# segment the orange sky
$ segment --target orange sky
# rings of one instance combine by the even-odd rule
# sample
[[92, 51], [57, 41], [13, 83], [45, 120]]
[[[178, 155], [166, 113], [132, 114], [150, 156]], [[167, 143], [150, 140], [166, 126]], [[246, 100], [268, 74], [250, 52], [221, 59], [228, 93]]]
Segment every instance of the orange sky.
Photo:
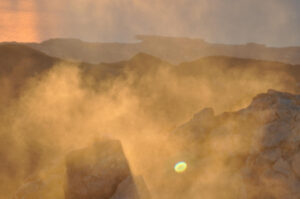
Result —
[[36, 8], [32, 1], [28, 1], [24, 0], [26, 1], [21, 1], [17, 4], [11, 5], [2, 1], [0, 3], [0, 22], [1, 22], [0, 26], [1, 32], [0, 37], [0, 41], [19, 41], [28, 42], [35, 41], [39, 40], [38, 30], [37, 29], [37, 25], [38, 15], [36, 11]]

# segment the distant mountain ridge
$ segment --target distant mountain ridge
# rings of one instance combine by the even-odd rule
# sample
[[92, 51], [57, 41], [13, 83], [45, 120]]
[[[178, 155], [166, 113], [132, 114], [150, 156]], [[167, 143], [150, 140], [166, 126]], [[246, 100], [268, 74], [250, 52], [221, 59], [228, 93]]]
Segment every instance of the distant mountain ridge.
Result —
[[[165, 118], [172, 116], [175, 122], [178, 116], [179, 110], [186, 112], [197, 110], [200, 108], [202, 98], [195, 93], [208, 92], [208, 96], [213, 99], [204, 102], [211, 106], [210, 102], [216, 101], [217, 111], [232, 107], [236, 104], [241, 105], [242, 101], [234, 100], [227, 93], [238, 94], [238, 100], [247, 99], [268, 88], [292, 92], [300, 92], [300, 66], [271, 61], [261, 61], [250, 59], [221, 56], [212, 56], [196, 59], [192, 61], [174, 65], [167, 62], [162, 59], [146, 53], [137, 53], [136, 55], [122, 61], [111, 63], [92, 64], [84, 62], [78, 62], [74, 64], [80, 68], [80, 77], [83, 83], [87, 87], [96, 88], [97, 90], [110, 89], [114, 82], [124, 82], [133, 92], [137, 96], [150, 107], [154, 106], [159, 113], [152, 114], [161, 114], [161, 109], [157, 107], [163, 106], [167, 111], [161, 115]], [[3, 95], [0, 98], [0, 106], [7, 103], [12, 98], [19, 96], [28, 79], [38, 76], [50, 70], [57, 64], [66, 62], [65, 60], [52, 57], [45, 54], [25, 45], [17, 44], [2, 44], [0, 47], [0, 80], [1, 85], [0, 90]], [[219, 93], [224, 93], [223, 98], [218, 97]], [[252, 86], [251, 90], [246, 90], [243, 88]], [[192, 105], [188, 111], [186, 104]], [[224, 102], [229, 103], [226, 108]]]
[[191, 61], [208, 56], [225, 56], [260, 60], [277, 61], [292, 64], [300, 64], [300, 47], [283, 47], [279, 48], [275, 47], [269, 47], [261, 44], [251, 43], [240, 45], [233, 45], [209, 43], [201, 39], [180, 38], [174, 37], [154, 36], [138, 35], [136, 38], [141, 42], [131, 43], [97, 43], [85, 42], [78, 39], [52, 39], [39, 43], [27, 43], [26, 45], [52, 56], [64, 59], [80, 61], [92, 63], [98, 63], [102, 62], [109, 63], [116, 62], [129, 59], [140, 52], [154, 56], [174, 64]]

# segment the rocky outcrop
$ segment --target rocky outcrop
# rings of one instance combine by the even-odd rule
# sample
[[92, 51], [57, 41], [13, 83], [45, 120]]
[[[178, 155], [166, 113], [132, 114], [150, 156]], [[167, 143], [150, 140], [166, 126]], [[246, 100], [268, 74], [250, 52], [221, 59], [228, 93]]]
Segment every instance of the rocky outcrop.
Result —
[[149, 199], [150, 196], [142, 177], [134, 178], [130, 170], [128, 162], [121, 145], [120, 141], [116, 140], [109, 140], [106, 139], [95, 142], [93, 146], [74, 151], [67, 155], [65, 166], [59, 168], [66, 168], [52, 171], [48, 171], [41, 177], [37, 177], [27, 182], [19, 188], [15, 195], [15, 199], [55, 198], [60, 199], [130, 199]]
[[128, 177], [132, 176], [128, 162], [125, 156], [120, 142], [116, 140], [105, 140], [95, 143], [93, 147], [92, 147], [77, 151], [75, 151], [68, 155], [66, 163], [67, 170], [66, 199], [81, 199], [85, 198], [94, 199], [108, 199], [113, 196], [120, 183]]
[[[251, 104], [246, 108], [236, 112], [230, 113], [224, 113], [215, 117], [210, 109], [206, 109], [195, 115], [192, 120], [178, 128], [175, 132], [179, 139], [186, 139], [186, 144], [183, 150], [188, 150], [189, 154], [193, 154], [187, 161], [199, 165], [201, 161], [208, 159], [208, 157], [218, 157], [217, 161], [211, 161], [207, 166], [212, 168], [214, 163], [222, 164], [223, 173], [219, 176], [229, 175], [229, 177], [222, 186], [231, 190], [229, 186], [233, 180], [233, 176], [239, 176], [240, 181], [236, 185], [239, 189], [238, 198], [252, 199], [257, 198], [287, 198], [296, 199], [300, 197], [300, 108], [300, 95], [292, 95], [292, 94], [269, 90], [267, 93], [261, 94], [254, 98]], [[194, 169], [194, 176], [204, 176], [203, 168], [199, 167], [199, 169]], [[231, 193], [232, 199], [238, 196]], [[200, 185], [197, 189], [201, 189]]]
[[150, 199], [150, 193], [145, 184], [143, 177], [139, 176], [134, 179], [132, 177], [128, 177], [120, 183], [115, 193], [110, 199]]

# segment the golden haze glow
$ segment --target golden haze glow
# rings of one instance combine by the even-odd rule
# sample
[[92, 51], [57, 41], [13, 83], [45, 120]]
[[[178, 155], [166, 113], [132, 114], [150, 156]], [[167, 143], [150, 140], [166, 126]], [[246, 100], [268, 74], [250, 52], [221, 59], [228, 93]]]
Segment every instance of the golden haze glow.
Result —
[[7, 9], [8, 6], [5, 0], [4, 2], [0, 2], [0, 28], [1, 32], [0, 37], [0, 41], [16, 41], [27, 42], [38, 41], [39, 39], [38, 26], [37, 28], [38, 14], [34, 2], [30, 1], [21, 1], [16, 5], [10, 5], [14, 8]]

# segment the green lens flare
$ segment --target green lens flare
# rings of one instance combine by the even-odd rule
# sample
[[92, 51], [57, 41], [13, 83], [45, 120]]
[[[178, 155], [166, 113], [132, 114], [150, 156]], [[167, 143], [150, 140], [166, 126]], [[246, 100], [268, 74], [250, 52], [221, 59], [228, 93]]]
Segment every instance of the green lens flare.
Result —
[[183, 162], [178, 162], [174, 167], [175, 172], [180, 173], [186, 172], [185, 171], [187, 168], [187, 163], [182, 161]]

